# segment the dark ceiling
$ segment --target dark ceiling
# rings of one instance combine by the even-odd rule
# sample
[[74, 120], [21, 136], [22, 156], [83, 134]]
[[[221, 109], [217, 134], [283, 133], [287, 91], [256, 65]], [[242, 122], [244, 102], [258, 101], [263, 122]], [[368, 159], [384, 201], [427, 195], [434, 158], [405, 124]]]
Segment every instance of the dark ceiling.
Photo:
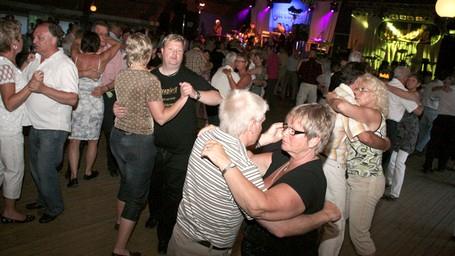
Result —
[[[220, 16], [230, 16], [254, 1], [255, 0], [2, 0], [0, 4], [0, 8], [11, 3], [17, 7], [18, 5], [31, 4], [39, 7], [38, 11], [45, 12], [49, 14], [57, 13], [56, 8], [79, 11], [87, 10], [89, 5], [94, 2], [98, 8], [97, 13], [107, 15], [153, 21], [156, 20], [162, 11], [167, 8], [171, 10], [178, 8], [178, 3], [185, 2], [188, 10], [193, 11], [197, 11], [198, 2], [202, 1], [206, 3], [205, 11]], [[419, 9], [424, 9], [428, 12], [434, 9], [435, 0], [344, 0], [343, 3], [355, 8], [381, 8], [392, 9], [396, 8], [405, 11], [413, 11], [415, 7], [420, 5]], [[301, 0], [308, 2], [313, 0]], [[23, 9], [18, 8], [23, 11], [28, 11]]]

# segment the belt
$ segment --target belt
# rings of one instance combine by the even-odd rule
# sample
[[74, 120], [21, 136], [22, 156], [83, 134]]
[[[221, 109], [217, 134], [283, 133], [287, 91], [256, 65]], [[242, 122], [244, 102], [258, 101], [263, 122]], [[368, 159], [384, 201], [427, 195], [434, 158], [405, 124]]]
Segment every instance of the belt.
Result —
[[225, 247], [223, 248], [217, 247], [213, 245], [208, 241], [197, 241], [197, 243], [205, 247], [214, 249], [215, 250], [228, 250], [232, 248], [233, 247]]
[[116, 127], [114, 127], [116, 130], [125, 135], [130, 136], [128, 135], [132, 135], [135, 134], [127, 131], [125, 131]]

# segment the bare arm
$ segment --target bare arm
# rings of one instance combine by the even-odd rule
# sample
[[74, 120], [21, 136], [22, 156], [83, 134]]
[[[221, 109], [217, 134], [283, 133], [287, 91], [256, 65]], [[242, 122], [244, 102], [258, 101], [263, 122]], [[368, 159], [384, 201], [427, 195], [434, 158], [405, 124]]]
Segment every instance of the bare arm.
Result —
[[381, 114], [377, 110], [370, 108], [357, 106], [350, 103], [340, 98], [337, 98], [335, 93], [327, 93], [326, 99], [329, 105], [337, 112], [354, 119], [357, 121], [365, 124], [373, 130], [377, 129], [381, 121]]
[[409, 100], [415, 101], [415, 102], [419, 104], [420, 102], [420, 98], [418, 94], [413, 92], [406, 91], [399, 88], [393, 86], [387, 85], [388, 90], [399, 97]]
[[361, 133], [357, 136], [362, 143], [365, 144], [370, 147], [378, 149], [383, 151], [387, 151], [390, 147], [391, 145], [390, 141], [387, 137], [383, 138], [370, 131], [366, 131]]
[[251, 83], [252, 79], [251, 75], [249, 75], [249, 74], [242, 77], [240, 79], [238, 82], [235, 82], [232, 76], [231, 72], [232, 71], [228, 69], [224, 69], [223, 72], [227, 77], [230, 85], [231, 89], [244, 89]]
[[272, 153], [270, 152], [266, 152], [268, 153], [255, 154], [250, 156], [250, 160], [257, 166], [260, 171], [263, 176], [269, 167], [272, 161]]
[[75, 107], [76, 106], [78, 101], [78, 97], [77, 93], [71, 92], [67, 92], [55, 89], [46, 85], [42, 82], [39, 82], [37, 87], [33, 89], [33, 92], [43, 94], [52, 99], [62, 104], [69, 105], [73, 107]]
[[106, 41], [111, 47], [105, 51], [100, 54], [101, 62], [101, 66], [100, 70], [101, 74], [103, 72], [106, 65], [117, 53], [121, 47], [122, 45], [121, 43], [115, 40], [110, 37], [106, 37]]
[[33, 75], [32, 79], [28, 83], [26, 86], [16, 93], [16, 86], [14, 83], [10, 83], [4, 84], [0, 86], [0, 93], [5, 107], [8, 111], [12, 112], [25, 102], [25, 100], [29, 97], [32, 92], [31, 88], [41, 81], [43, 80], [43, 73], [37, 70]]
[[148, 102], [148, 107], [152, 115], [154, 120], [159, 124], [162, 125], [164, 124], [176, 116], [183, 107], [185, 104], [188, 98], [188, 96], [183, 96], [185, 97], [180, 97], [173, 105], [169, 107], [165, 107], [162, 101], [154, 101]]
[[[304, 212], [305, 208], [304, 203], [296, 191], [286, 184], [279, 184], [264, 192], [259, 189], [250, 182], [240, 171], [237, 167], [226, 170], [224, 177], [237, 203], [243, 209], [251, 216], [257, 219], [275, 220], [292, 218]], [[220, 170], [225, 169], [231, 161], [225, 152], [223, 147], [218, 141], [208, 141], [202, 152], [202, 156], [208, 157]]]
[[214, 90], [202, 91], [197, 91], [193, 89], [192, 88], [192, 92], [190, 92], [189, 96], [194, 99], [197, 99], [198, 96], [197, 96], [199, 92], [200, 98], [197, 100], [200, 102], [206, 105], [215, 106], [220, 104], [222, 100], [222, 98], [218, 91]]
[[302, 214], [290, 219], [275, 221], [257, 220], [260, 224], [266, 228], [271, 233], [278, 237], [284, 237], [304, 234], [315, 229], [316, 229], [329, 222], [333, 222], [339, 220], [341, 216], [341, 212], [332, 202], [326, 201], [322, 210], [317, 212], [313, 214]]

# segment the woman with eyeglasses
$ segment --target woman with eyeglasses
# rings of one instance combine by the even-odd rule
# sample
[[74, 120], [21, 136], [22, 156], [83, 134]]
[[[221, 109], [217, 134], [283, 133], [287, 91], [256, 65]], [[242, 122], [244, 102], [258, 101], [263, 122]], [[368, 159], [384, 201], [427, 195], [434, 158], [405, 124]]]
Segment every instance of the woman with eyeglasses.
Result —
[[[356, 250], [359, 255], [374, 255], [376, 250], [374, 242], [371, 237], [370, 229], [376, 206], [384, 192], [385, 184], [385, 180], [382, 168], [382, 150], [373, 148], [366, 145], [359, 141], [356, 136], [351, 140], [347, 140], [348, 145], [347, 168], [348, 177], [347, 182], [346, 209], [348, 209], [346, 218], [349, 218], [349, 228], [350, 236]], [[386, 136], [385, 116], [387, 116], [388, 108], [388, 92], [385, 84], [371, 74], [365, 74], [356, 79], [352, 87], [358, 105], [352, 104], [338, 97], [333, 93], [328, 93], [326, 99], [329, 104], [335, 111], [367, 125], [368, 130], [372, 131], [381, 138]]]
[[288, 225], [284, 220], [292, 222], [300, 216], [315, 213], [322, 209], [325, 201], [326, 181], [322, 168], [322, 163], [318, 155], [324, 147], [328, 141], [334, 124], [334, 115], [327, 106], [316, 104], [305, 104], [293, 108], [287, 116], [282, 131], [282, 141], [281, 150], [276, 152], [259, 154], [251, 157], [260, 170], [266, 170], [264, 177], [264, 184], [268, 189], [264, 192], [256, 187], [245, 178], [236, 166], [229, 168], [230, 160], [221, 146], [216, 153], [205, 154], [213, 163], [219, 167], [237, 203], [247, 214], [256, 220], [247, 222], [242, 243], [242, 255], [318, 255], [318, 225], [302, 232], [297, 226]]
[[238, 82], [235, 82], [231, 73], [232, 72], [234, 72], [230, 69], [223, 69], [223, 73], [226, 75], [229, 82], [229, 84], [232, 90], [235, 89], [248, 89], [251, 87], [252, 81], [252, 75], [248, 72], [249, 60], [247, 55], [243, 53], [238, 53], [235, 62], [235, 68], [238, 72], [240, 79]]

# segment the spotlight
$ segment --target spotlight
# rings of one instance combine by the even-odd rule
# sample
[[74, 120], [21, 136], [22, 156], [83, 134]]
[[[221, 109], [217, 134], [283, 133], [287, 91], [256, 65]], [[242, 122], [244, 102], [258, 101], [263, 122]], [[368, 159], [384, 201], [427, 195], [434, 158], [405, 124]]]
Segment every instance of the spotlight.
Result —
[[336, 1], [332, 1], [330, 4], [330, 12], [331, 12], [333, 13], [338, 11], [338, 2], [335, 0]]
[[96, 12], [97, 11], [97, 7], [95, 3], [95, 1], [93, 1], [90, 6], [89, 9], [91, 12]]
[[250, 4], [249, 7], [250, 8], [254, 7]]
[[314, 5], [310, 5], [307, 10], [307, 12], [311, 12], [314, 11], [315, 7], [314, 9]]

